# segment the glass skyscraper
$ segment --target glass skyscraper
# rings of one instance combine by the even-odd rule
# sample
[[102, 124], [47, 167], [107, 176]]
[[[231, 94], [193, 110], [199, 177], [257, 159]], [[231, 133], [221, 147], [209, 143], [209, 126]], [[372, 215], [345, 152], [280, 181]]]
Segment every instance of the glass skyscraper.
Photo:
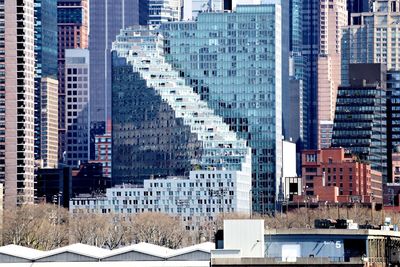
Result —
[[393, 166], [393, 160], [394, 156], [391, 154], [396, 152], [400, 144], [400, 70], [391, 70], [387, 72], [387, 100], [388, 106], [387, 133], [387, 147], [388, 151], [387, 155], [388, 173], [388, 182], [395, 182], [394, 179], [392, 170]]
[[198, 94], [194, 92], [191, 86], [185, 85], [185, 80], [181, 76], [179, 71], [174, 69], [165, 59], [163, 37], [146, 27], [138, 26], [122, 30], [113, 46], [112, 69], [113, 116], [112, 137], [113, 160], [112, 169], [112, 175], [113, 184], [131, 183], [142, 184], [145, 179], [172, 176], [181, 176], [188, 177], [191, 171], [205, 170], [210, 171], [234, 171], [247, 178], [249, 187], [251, 178], [250, 158], [250, 151], [245, 140], [239, 138], [223, 120], [223, 118], [216, 114]]
[[282, 60], [281, 5], [276, 4], [237, 6], [236, 12], [228, 13], [200, 13], [195, 22], [180, 22], [163, 24], [160, 30], [165, 39], [165, 56], [175, 69], [180, 71], [180, 76], [184, 77], [187, 85], [191, 86], [217, 115], [223, 116], [224, 120], [239, 137], [245, 139], [252, 150], [253, 205], [256, 212], [272, 212], [274, 208], [281, 171], [282, 105]]
[[332, 147], [342, 147], [347, 149], [361, 160], [370, 163], [372, 169], [382, 173], [382, 177], [384, 184], [387, 180], [387, 114], [386, 91], [386, 66], [379, 64], [350, 64], [349, 69], [349, 77], [350, 85], [346, 86], [340, 86], [338, 92], [335, 115], [333, 130]]
[[307, 123], [305, 127], [308, 130], [307, 134], [308, 138], [306, 146], [309, 148], [314, 148], [317, 146], [318, 134], [317, 108], [318, 72], [317, 64], [319, 51], [320, 41], [319, 35], [320, 27], [320, 23], [319, 19], [320, 13], [320, 0], [302, 0], [302, 53], [304, 57], [306, 69], [304, 73], [306, 75], [305, 79], [304, 98], [305, 103], [307, 103], [307, 110], [306, 115]]
[[35, 160], [41, 159], [42, 152], [40, 148], [41, 138], [41, 125], [41, 91], [42, 79], [50, 78], [57, 79], [58, 66], [57, 63], [58, 54], [57, 25], [57, 1], [51, 0], [35, 0], [34, 4], [35, 26], [35, 41], [34, 39], [35, 47]]
[[121, 28], [141, 24], [145, 24], [147, 20], [147, 11], [148, 5], [147, 1], [131, 0], [97, 0], [90, 2], [89, 10], [90, 12], [90, 25], [96, 25], [90, 29], [89, 42], [91, 72], [90, 75], [90, 95], [91, 141], [90, 143], [91, 147], [91, 159], [95, 159], [95, 136], [98, 134], [105, 134], [107, 120], [111, 119], [111, 51], [112, 43], [115, 39]]

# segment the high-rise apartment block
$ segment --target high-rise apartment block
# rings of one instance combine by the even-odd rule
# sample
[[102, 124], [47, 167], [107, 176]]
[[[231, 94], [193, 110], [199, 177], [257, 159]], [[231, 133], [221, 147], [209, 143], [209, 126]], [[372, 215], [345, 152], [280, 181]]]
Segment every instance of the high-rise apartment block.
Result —
[[252, 150], [252, 167], [254, 208], [258, 211], [263, 207], [263, 212], [274, 210], [275, 198], [278, 193], [278, 182], [281, 176], [282, 110], [282, 57], [281, 6], [277, 4], [249, 5], [237, 6], [235, 12], [227, 13], [200, 13], [195, 22], [180, 22], [163, 24], [160, 29], [165, 41], [165, 58], [185, 79], [186, 84], [193, 87], [194, 91], [221, 117], [239, 137], [247, 141]]
[[66, 97], [65, 101], [66, 135], [66, 141], [65, 164], [72, 166], [79, 166], [81, 162], [86, 162], [89, 160], [90, 152], [89, 139], [90, 141], [90, 107], [89, 103], [90, 99], [89, 72], [89, 51], [86, 49], [65, 49], [65, 89]]
[[40, 99], [40, 153], [41, 151], [40, 159], [42, 162], [41, 167], [50, 168], [57, 168], [58, 164], [58, 80], [52, 78], [47, 77], [41, 79], [40, 94], [41, 98]]
[[[35, 160], [40, 161], [48, 161], [48, 151], [42, 151], [42, 143], [48, 143], [48, 140], [41, 140], [42, 137], [47, 138], [47, 136], [43, 136], [41, 132], [45, 132], [49, 129], [42, 131], [41, 127], [43, 121], [47, 121], [47, 118], [41, 118], [42, 115], [46, 116], [42, 111], [43, 107], [41, 101], [47, 101], [41, 92], [43, 84], [51, 86], [50, 87], [54, 85], [54, 79], [57, 79], [58, 66], [57, 65], [58, 60], [57, 17], [57, 1], [51, 0], [35, 0], [34, 3], [35, 27], [35, 105]], [[50, 88], [50, 94], [54, 93]], [[48, 87], [46, 91], [45, 95], [47, 96]], [[47, 107], [47, 102], [43, 105]], [[54, 113], [50, 115], [54, 117]]]
[[59, 159], [62, 160], [65, 149], [65, 144], [66, 140], [65, 136], [66, 126], [66, 117], [65, 112], [66, 108], [65, 103], [66, 99], [65, 86], [65, 49], [84, 48], [88, 48], [89, 20], [89, 0], [58, 0], [58, 69], [59, 91]]
[[[322, 130], [321, 121], [333, 121], [334, 117], [337, 93], [337, 89], [341, 81], [341, 35], [342, 27], [347, 25], [347, 5], [346, 0], [322, 0], [320, 3], [320, 29], [319, 33], [320, 41], [319, 39], [320, 45], [318, 61], [318, 112], [318, 147], [321, 148]], [[323, 126], [326, 128], [327, 124]]]
[[32, 203], [34, 199], [34, 105], [34, 78], [35, 73], [34, 36], [34, 0], [23, 0], [17, 1], [7, 0], [0, 2], [0, 28], [1, 32], [0, 39], [0, 151], [0, 180], [5, 186], [4, 204], [6, 208], [12, 208], [18, 203]]
[[386, 64], [388, 70], [400, 70], [400, 1], [396, 0], [376, 0], [373, 4], [373, 9], [371, 12], [357, 13], [353, 13], [350, 20], [351, 24], [343, 28], [342, 47], [342, 84], [345, 85], [349, 83], [348, 77], [349, 73], [348, 69], [350, 64], [359, 63], [379, 63]]
[[381, 172], [383, 181], [386, 182], [388, 178], [387, 161], [387, 117], [386, 94], [386, 75], [385, 66], [380, 64], [351, 64], [349, 69], [350, 71], [350, 86], [339, 86], [336, 108], [333, 130], [332, 147], [342, 147], [347, 149], [361, 160], [371, 163], [371, 169]]

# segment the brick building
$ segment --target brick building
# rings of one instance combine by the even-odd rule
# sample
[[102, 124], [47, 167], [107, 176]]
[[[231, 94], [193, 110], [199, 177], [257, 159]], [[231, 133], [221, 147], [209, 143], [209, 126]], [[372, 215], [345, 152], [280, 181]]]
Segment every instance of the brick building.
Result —
[[111, 122], [110, 119], [107, 123], [107, 129], [105, 134], [99, 135], [95, 135], [95, 159], [89, 162], [97, 163], [101, 163], [103, 168], [103, 176], [106, 177], [111, 178], [112, 158], [112, 151]]
[[328, 148], [319, 150], [305, 150], [302, 154], [302, 176], [303, 182], [302, 195], [315, 202], [329, 202], [352, 203], [350, 202], [359, 203], [382, 203], [382, 173], [372, 170], [370, 164], [361, 162], [358, 158], [346, 152], [344, 148]]

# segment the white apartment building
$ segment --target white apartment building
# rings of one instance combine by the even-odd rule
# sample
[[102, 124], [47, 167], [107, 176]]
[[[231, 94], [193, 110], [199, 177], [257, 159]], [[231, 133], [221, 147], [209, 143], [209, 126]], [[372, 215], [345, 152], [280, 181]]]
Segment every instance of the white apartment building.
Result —
[[217, 170], [203, 171], [192, 171], [188, 178], [178, 177], [172, 177], [165, 179], [157, 179], [145, 180], [143, 187], [139, 187], [128, 184], [124, 184], [113, 188], [107, 189], [105, 196], [81, 196], [70, 199], [70, 213], [110, 213], [131, 214], [147, 212], [160, 212], [172, 215], [180, 216], [184, 224], [188, 230], [193, 230], [198, 228], [205, 222], [214, 220], [218, 214], [229, 213], [237, 213], [250, 215], [251, 208], [250, 204], [251, 183], [248, 177], [246, 169], [250, 168], [250, 164], [246, 164], [243, 171], [221, 171]]

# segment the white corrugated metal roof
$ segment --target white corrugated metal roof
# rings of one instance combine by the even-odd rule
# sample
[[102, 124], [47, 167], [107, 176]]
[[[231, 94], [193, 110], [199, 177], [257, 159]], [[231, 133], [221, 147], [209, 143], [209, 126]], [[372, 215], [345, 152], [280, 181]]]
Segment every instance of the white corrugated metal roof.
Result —
[[202, 251], [207, 253], [211, 253], [211, 250], [215, 248], [214, 243], [208, 242], [176, 250], [147, 243], [140, 243], [112, 250], [104, 249], [93, 246], [78, 243], [48, 251], [46, 252], [25, 247], [14, 245], [9, 245], [0, 247], [0, 253], [21, 258], [27, 260], [36, 260], [68, 252], [89, 257], [100, 260], [111, 256], [115, 256], [133, 251], [160, 258], [161, 260], [189, 253], [195, 251]]
[[163, 258], [167, 258], [170, 253], [175, 250], [164, 247], [148, 243], [137, 243], [139, 244], [135, 244], [128, 246], [124, 247], [113, 250], [107, 255], [107, 257], [114, 256], [125, 253], [129, 252], [134, 251], [146, 254], [157, 257]]
[[79, 243], [78, 243], [70, 245], [45, 252], [44, 251], [42, 255], [40, 255], [35, 259], [43, 258], [63, 253], [68, 252], [77, 254], [89, 257], [96, 258], [100, 259], [100, 258], [104, 257], [110, 253], [110, 250], [104, 249], [97, 247]]
[[12, 244], [0, 247], [0, 253], [25, 259], [30, 260], [45, 254], [46, 252], [17, 245]]
[[172, 257], [186, 254], [191, 252], [198, 251], [202, 251], [207, 253], [211, 253], [211, 250], [215, 249], [215, 244], [211, 242], [206, 242], [204, 243], [203, 243], [175, 250], [174, 250], [170, 253], [169, 257]]

